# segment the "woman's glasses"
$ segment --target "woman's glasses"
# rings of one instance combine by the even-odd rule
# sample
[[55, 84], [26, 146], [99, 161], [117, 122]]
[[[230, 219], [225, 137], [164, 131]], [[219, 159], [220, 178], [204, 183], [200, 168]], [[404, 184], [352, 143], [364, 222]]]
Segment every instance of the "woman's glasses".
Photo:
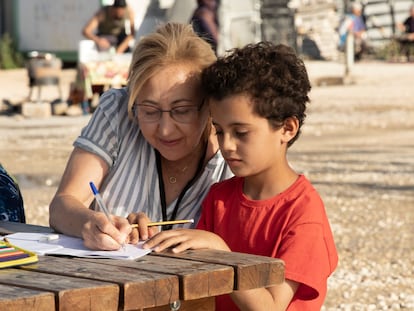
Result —
[[149, 105], [141, 104], [136, 104], [134, 107], [135, 114], [140, 122], [158, 122], [161, 118], [163, 113], [169, 113], [170, 117], [177, 122], [182, 123], [191, 123], [197, 119], [199, 110], [201, 109], [201, 106], [191, 105], [181, 106], [177, 106], [169, 110], [163, 110], [157, 107]]

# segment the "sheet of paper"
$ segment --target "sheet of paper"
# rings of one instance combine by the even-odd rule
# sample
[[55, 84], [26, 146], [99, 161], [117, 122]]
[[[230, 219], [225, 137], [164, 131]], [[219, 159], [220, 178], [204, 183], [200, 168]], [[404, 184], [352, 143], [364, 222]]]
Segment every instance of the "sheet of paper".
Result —
[[99, 258], [127, 259], [132, 260], [143, 256], [151, 252], [151, 250], [143, 249], [142, 246], [143, 242], [141, 242], [136, 245], [129, 244], [125, 245], [125, 249], [121, 249], [117, 251], [94, 251], [85, 247], [82, 239], [59, 234], [59, 239], [46, 242], [49, 234], [37, 233], [15, 233], [6, 236], [11, 243], [17, 246], [34, 252], [40, 255], [65, 255], [78, 257]]

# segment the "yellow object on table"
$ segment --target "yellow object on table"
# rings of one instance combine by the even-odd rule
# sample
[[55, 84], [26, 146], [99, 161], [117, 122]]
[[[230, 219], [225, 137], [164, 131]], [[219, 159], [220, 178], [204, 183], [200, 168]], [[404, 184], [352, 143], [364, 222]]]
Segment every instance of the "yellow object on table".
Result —
[[4, 268], [33, 263], [37, 262], [39, 257], [34, 253], [18, 247], [10, 243], [6, 239], [0, 242], [0, 268]]

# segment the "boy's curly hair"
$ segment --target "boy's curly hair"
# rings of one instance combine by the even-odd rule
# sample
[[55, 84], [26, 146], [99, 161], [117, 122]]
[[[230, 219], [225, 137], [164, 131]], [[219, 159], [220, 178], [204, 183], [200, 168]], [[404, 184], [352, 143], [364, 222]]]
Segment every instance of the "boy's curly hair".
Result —
[[310, 101], [308, 94], [311, 88], [305, 65], [292, 48], [282, 44], [276, 45], [269, 42], [260, 42], [255, 44], [249, 44], [242, 48], [234, 48], [226, 55], [219, 58], [216, 62], [205, 69], [202, 75], [202, 84], [208, 99], [221, 100], [228, 96], [244, 94], [251, 97], [254, 106], [253, 111], [262, 117], [267, 118], [272, 128], [279, 128], [288, 117], [296, 117], [299, 122], [299, 129], [297, 135], [288, 143], [289, 147], [298, 137], [305, 118], [306, 103]]

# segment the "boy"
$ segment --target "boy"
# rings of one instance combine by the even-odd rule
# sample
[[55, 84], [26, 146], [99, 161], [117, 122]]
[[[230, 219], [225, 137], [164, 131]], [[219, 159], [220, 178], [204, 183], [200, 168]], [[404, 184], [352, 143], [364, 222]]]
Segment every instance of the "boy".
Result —
[[216, 310], [278, 310], [320, 310], [327, 292], [327, 279], [336, 267], [338, 258], [332, 234], [322, 200], [316, 191], [305, 177], [297, 173], [289, 166], [286, 153], [288, 148], [298, 138], [305, 116], [306, 104], [309, 100], [310, 84], [304, 64], [290, 47], [263, 42], [236, 49], [203, 71], [202, 79], [221, 151], [235, 176], [212, 186], [203, 204], [202, 215], [196, 229], [180, 229], [161, 232], [145, 243], [145, 247], [152, 247], [157, 252], [172, 246], [172, 252], [180, 252], [187, 249], [207, 248], [255, 254], [279, 258], [285, 261], [285, 283], [267, 288], [234, 292], [229, 295], [221, 296], [216, 298]]

